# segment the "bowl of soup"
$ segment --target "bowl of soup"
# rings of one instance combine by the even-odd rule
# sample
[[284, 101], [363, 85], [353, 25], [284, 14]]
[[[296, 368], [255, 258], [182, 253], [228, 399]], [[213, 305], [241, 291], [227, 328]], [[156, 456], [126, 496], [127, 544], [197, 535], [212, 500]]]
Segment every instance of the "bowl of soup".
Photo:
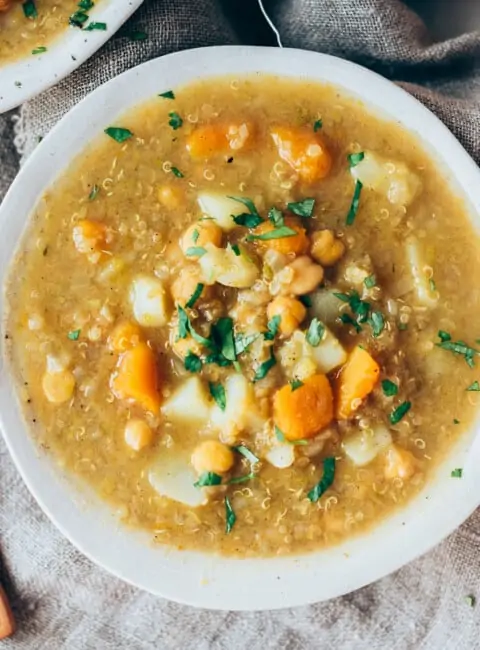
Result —
[[198, 606], [228, 609], [265, 609], [303, 604], [337, 596], [374, 581], [431, 548], [463, 521], [480, 502], [476, 432], [480, 394], [476, 313], [480, 302], [479, 170], [458, 142], [432, 114], [401, 89], [365, 69], [342, 60], [310, 52], [243, 47], [191, 50], [154, 60], [124, 74], [92, 93], [63, 119], [30, 158], [9, 191], [0, 212], [4, 363], [0, 386], [1, 423], [9, 449], [28, 486], [50, 518], [85, 554], [121, 578], [159, 595]]
[[[80, 0], [76, 3], [68, 0], [0, 0], [0, 113], [15, 107], [56, 83], [73, 71], [105, 43], [140, 5], [143, 0]], [[136, 38], [134, 33], [125, 38]]]

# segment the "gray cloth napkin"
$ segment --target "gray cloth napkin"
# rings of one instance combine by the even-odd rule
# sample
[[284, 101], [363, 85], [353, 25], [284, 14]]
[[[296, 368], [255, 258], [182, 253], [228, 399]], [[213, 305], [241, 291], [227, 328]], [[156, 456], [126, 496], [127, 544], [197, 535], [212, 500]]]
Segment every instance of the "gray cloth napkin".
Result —
[[[66, 541], [42, 513], [22, 483], [0, 439], [0, 549], [3, 553], [3, 571], [0, 575], [11, 595], [20, 628], [15, 638], [2, 643], [5, 650], [124, 650], [231, 649], [268, 650], [272, 649], [433, 650], [470, 650], [480, 646], [480, 605], [472, 609], [467, 595], [476, 595], [480, 602], [480, 574], [477, 567], [480, 548], [480, 511], [433, 551], [391, 576], [348, 596], [322, 604], [277, 612], [257, 613], [226, 613], [192, 609], [159, 599], [126, 585], [93, 565]], [[264, 4], [280, 32], [284, 46], [321, 50], [360, 62], [403, 84], [442, 118], [476, 159], [480, 159], [480, 33], [471, 33], [447, 42], [433, 43], [420, 18], [399, 0], [273, 0]], [[24, 106], [16, 126], [17, 148], [26, 157], [39, 140], [71, 106], [96, 86], [133, 65], [171, 51], [202, 45], [273, 42], [254, 0], [147, 0], [128, 25], [91, 60], [57, 86]], [[17, 159], [13, 154], [11, 116], [0, 118], [0, 198], [16, 172]], [[127, 37], [134, 29], [148, 32], [148, 41], [134, 42]]]

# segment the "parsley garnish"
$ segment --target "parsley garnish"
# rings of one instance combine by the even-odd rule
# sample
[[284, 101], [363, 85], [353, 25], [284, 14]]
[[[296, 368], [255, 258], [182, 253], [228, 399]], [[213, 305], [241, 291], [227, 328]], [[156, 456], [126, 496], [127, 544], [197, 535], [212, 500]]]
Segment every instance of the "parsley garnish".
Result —
[[465, 599], [466, 604], [470, 606], [471, 608], [475, 607], [476, 603], [476, 599], [475, 596], [470, 594], [470, 595], [465, 596], [464, 601]]
[[86, 27], [84, 31], [106, 31], [107, 29], [107, 24], [103, 22], [90, 22]]
[[452, 341], [450, 336], [447, 332], [439, 331], [438, 335], [442, 342], [436, 344], [436, 346], [446, 350], [451, 351], [456, 354], [464, 356], [466, 362], [470, 367], [474, 367], [475, 363], [474, 360], [474, 356], [480, 354], [479, 351], [469, 346], [464, 341]]
[[375, 275], [371, 275], [364, 279], [364, 284], [367, 289], [369, 289], [373, 288], [376, 284], [376, 279]]
[[372, 328], [372, 333], [375, 338], [381, 334], [384, 329], [385, 325], [385, 321], [383, 315], [378, 311], [372, 311], [369, 321], [368, 321]]
[[457, 419], [455, 417], [453, 420], [453, 423], [457, 425], [458, 424], [461, 422]]
[[233, 320], [229, 317], [222, 317], [212, 326], [211, 333], [212, 338], [215, 345], [222, 356], [230, 361], [236, 361], [236, 353], [233, 328]]
[[84, 11], [88, 11], [94, 7], [94, 2], [91, 0], [79, 0], [78, 4], [77, 6]]
[[441, 330], [438, 331], [438, 336], [442, 342], [449, 341], [451, 340], [451, 336], [448, 332]]
[[88, 21], [89, 17], [84, 11], [77, 11], [69, 17], [69, 24], [75, 27], [82, 28], [84, 24]]
[[298, 299], [306, 308], [310, 308], [312, 305], [312, 300], [310, 296], [308, 295], [301, 295], [303, 296], [299, 296]]
[[384, 394], [389, 397], [397, 395], [398, 391], [398, 387], [395, 383], [388, 379], [386, 379], [382, 381], [382, 389]]
[[193, 308], [193, 307], [196, 302], [200, 297], [202, 293], [204, 288], [204, 284], [202, 283], [198, 283], [195, 290], [190, 298], [187, 302], [185, 306], [188, 308]]
[[192, 234], [192, 237], [193, 243], [197, 243], [200, 234], [199, 231], [196, 229], [195, 228]]
[[169, 115], [169, 124], [173, 130], [177, 130], [179, 128], [183, 125], [183, 120], [177, 112], [170, 112]]
[[188, 257], [202, 257], [205, 253], [206, 255], [207, 251], [204, 247], [200, 247], [194, 246], [195, 247], [190, 247], [185, 251], [185, 255]]
[[76, 330], [68, 332], [67, 336], [70, 340], [74, 341], [78, 340], [81, 332], [80, 328]]
[[401, 421], [403, 417], [407, 414], [411, 407], [411, 402], [405, 401], [399, 405], [390, 415], [390, 421], [392, 425], [394, 425]]
[[317, 502], [320, 498], [333, 483], [335, 475], [335, 469], [336, 461], [334, 457], [328, 457], [323, 460], [323, 475], [319, 482], [309, 491], [307, 496], [312, 503]]
[[354, 192], [350, 208], [346, 218], [346, 225], [352, 225], [354, 222], [358, 211], [359, 205], [360, 196], [363, 185], [362, 185], [361, 181], [357, 180], [355, 186]]
[[234, 222], [238, 225], [244, 226], [248, 228], [254, 228], [264, 221], [260, 216], [257, 210], [255, 205], [252, 200], [246, 197], [240, 197], [228, 196], [227, 198], [231, 199], [240, 203], [246, 206], [249, 211], [248, 213], [242, 213], [238, 215], [232, 215]]
[[289, 382], [291, 387], [292, 392], [293, 392], [304, 385], [302, 381], [297, 379], [295, 379]]
[[47, 52], [47, 48], [43, 46], [41, 46], [32, 50], [32, 55], [36, 55], [41, 54]]
[[466, 390], [470, 392], [476, 392], [480, 391], [480, 385], [478, 381], [474, 381]]
[[[147, 39], [148, 38], [148, 34], [144, 31], [140, 30], [135, 30], [128, 33], [128, 38], [133, 41], [143, 41]], [[161, 95], [159, 96], [163, 96], [165, 95]]]
[[160, 93], [159, 96], [160, 97], [167, 99], [173, 100], [175, 99], [175, 95], [173, 91], [171, 90], [170, 90], [163, 93]]
[[264, 335], [265, 340], [273, 341], [278, 332], [281, 321], [281, 315], [274, 315], [267, 325], [268, 331]]
[[255, 334], [248, 335], [240, 334], [235, 337], [235, 349], [237, 356], [241, 354], [246, 351], [251, 344], [261, 335]]
[[294, 446], [303, 446], [308, 445], [308, 441], [303, 439], [290, 441], [286, 439], [285, 435], [275, 424], [275, 435], [277, 439], [279, 442], [286, 443], [290, 444]]
[[276, 364], [276, 360], [274, 354], [273, 348], [271, 348], [271, 355], [269, 359], [268, 359], [259, 366], [255, 374], [253, 381], [255, 382], [265, 378], [271, 368]]
[[104, 130], [105, 134], [106, 134], [117, 142], [122, 143], [132, 137], [133, 133], [129, 129], [120, 127], [116, 127], [112, 126], [107, 128]]
[[186, 370], [193, 373], [200, 372], [202, 366], [202, 362], [199, 356], [194, 353], [189, 351], [186, 356], [184, 362], [184, 366]]
[[299, 235], [296, 231], [286, 226], [281, 226], [272, 230], [259, 235], [251, 234], [246, 237], [247, 241], [260, 240], [264, 241], [268, 240], [277, 239]]
[[224, 387], [221, 383], [217, 383], [209, 382], [209, 387], [210, 393], [218, 406], [224, 412], [226, 408], [226, 396]]
[[362, 330], [361, 326], [353, 319], [353, 317], [348, 314], [344, 313], [340, 315], [340, 319], [343, 324], [350, 325], [354, 327], [357, 333], [360, 333]]
[[224, 500], [226, 513], [226, 534], [230, 533], [236, 521], [236, 517], [235, 513], [227, 496], [226, 495]]
[[360, 324], [367, 323], [371, 326], [373, 336], [378, 338], [385, 326], [385, 321], [381, 312], [375, 311], [371, 312], [371, 306], [369, 302], [361, 300], [357, 291], [353, 290], [350, 294], [340, 293], [334, 293], [335, 297], [348, 304], [355, 317], [355, 320], [349, 315], [344, 313], [340, 315], [340, 320], [345, 324], [353, 325], [358, 334], [361, 330]]
[[100, 190], [99, 186], [95, 184], [94, 184], [92, 188], [88, 197], [88, 200], [92, 201], [97, 197]]
[[314, 132], [316, 132], [322, 128], [323, 127], [323, 123], [322, 119], [319, 119], [314, 122], [313, 127]]
[[289, 203], [287, 205], [288, 210], [301, 217], [307, 218], [312, 216], [315, 205], [315, 198], [307, 198], [302, 201]]
[[323, 323], [316, 318], [313, 318], [311, 322], [308, 330], [306, 334], [306, 341], [313, 347], [318, 347], [325, 333], [325, 327]]
[[451, 471], [451, 477], [456, 478], [462, 478], [463, 473], [463, 469], [461, 468], [457, 468]]
[[178, 178], [184, 178], [184, 175], [177, 167], [173, 166], [171, 168], [171, 172]]
[[212, 347], [212, 343], [210, 339], [204, 337], [197, 333], [191, 325], [186, 311], [179, 305], [177, 306], [178, 314], [178, 325], [179, 329], [178, 336], [179, 339], [183, 339], [187, 338], [188, 334], [190, 333], [193, 339], [200, 343], [202, 345], [206, 347]]
[[255, 464], [259, 462], [259, 459], [249, 448], [242, 444], [237, 446], [233, 447], [233, 449], [245, 457], [250, 463]]
[[22, 6], [25, 17], [29, 19], [33, 19], [38, 17], [38, 14], [34, 0], [25, 0], [25, 1]]
[[352, 168], [359, 164], [364, 158], [365, 156], [364, 152], [359, 152], [357, 153], [353, 153], [348, 155], [347, 158], [349, 163], [349, 167]]
[[241, 254], [240, 248], [239, 248], [238, 244], [233, 244], [235, 245], [231, 245], [231, 248], [234, 253], [236, 256], [240, 256]]
[[249, 474], [238, 477], [234, 477], [230, 479], [226, 482], [227, 485], [234, 484], [239, 484], [245, 482], [246, 482], [255, 478], [255, 474], [253, 473], [249, 473]]
[[222, 478], [221, 476], [213, 472], [205, 472], [200, 475], [199, 479], [194, 483], [194, 487], [200, 487], [215, 486], [221, 484]]
[[274, 207], [273, 207], [269, 210], [268, 217], [272, 224], [276, 227], [280, 227], [284, 226], [284, 218], [283, 214], [278, 208]]

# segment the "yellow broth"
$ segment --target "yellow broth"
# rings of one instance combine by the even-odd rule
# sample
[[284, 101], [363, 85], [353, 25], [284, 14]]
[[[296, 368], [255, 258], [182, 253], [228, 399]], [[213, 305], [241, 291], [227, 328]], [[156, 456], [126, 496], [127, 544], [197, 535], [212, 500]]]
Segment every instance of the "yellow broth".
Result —
[[[130, 130], [133, 136], [120, 143], [104, 134], [96, 139], [40, 200], [13, 267], [7, 289], [10, 311], [6, 328], [18, 388], [33, 437], [55, 460], [112, 504], [126, 524], [148, 530], [158, 543], [241, 556], [265, 556], [308, 551], [335, 544], [378, 523], [418, 493], [444, 455], [471, 423], [478, 403], [476, 353], [467, 348], [447, 349], [459, 340], [474, 348], [479, 332], [474, 317], [480, 303], [479, 244], [463, 202], [450, 188], [446, 177], [417, 140], [394, 123], [380, 119], [359, 102], [327, 85], [266, 77], [210, 80], [175, 90], [175, 99], [158, 96], [108, 125]], [[237, 245], [259, 271], [253, 288], [233, 288], [215, 282], [191, 309], [185, 306], [190, 290], [179, 301], [196, 333], [208, 338], [218, 318], [231, 318], [235, 331], [259, 336], [233, 367], [204, 362], [211, 351], [183, 337], [172, 288], [186, 266], [198, 275], [201, 259], [183, 254], [178, 243], [188, 227], [213, 221], [196, 202], [202, 192], [252, 199], [263, 220], [273, 205], [287, 216], [286, 204], [315, 198], [312, 217], [297, 217], [312, 243], [315, 233], [330, 229], [346, 250], [332, 266], [325, 266], [321, 286], [308, 292], [312, 306], [290, 337], [274, 331], [269, 341], [267, 309], [280, 285], [287, 298], [290, 291], [280, 281], [295, 255], [266, 254], [265, 248], [245, 236], [259, 231], [240, 226], [223, 233], [222, 246]], [[276, 392], [281, 388], [301, 395], [312, 372], [310, 354], [324, 348], [305, 343], [292, 368], [291, 357], [281, 352], [293, 337], [304, 338], [314, 318], [326, 326], [345, 354], [364, 349], [380, 365], [380, 376], [364, 399], [354, 399], [349, 417], [334, 420], [297, 444], [288, 441], [271, 414]], [[153, 350], [159, 374], [160, 410], [152, 414], [138, 400], [119, 398], [111, 383], [121, 355], [111, 349], [112, 333], [123, 318], [135, 322], [131, 283], [144, 276], [158, 280], [165, 289], [168, 323], [140, 329], [139, 337]], [[150, 483], [152, 470], [163, 486], [163, 472], [198, 480], [203, 473], [191, 468], [191, 453], [205, 440], [223, 441], [233, 451], [234, 467], [216, 474], [222, 484], [196, 490], [207, 502], [193, 507], [160, 493]], [[324, 178], [306, 182], [289, 163], [281, 159], [270, 133], [280, 125], [297, 129], [306, 138], [315, 137], [331, 154], [333, 166]], [[222, 410], [208, 393], [208, 382], [225, 387], [232, 376], [246, 378], [250, 398], [235, 402], [233, 420], [219, 426], [204, 418], [187, 398], [175, 414], [167, 405], [187, 381], [196, 376], [209, 409]], [[248, 145], [218, 154], [192, 158], [186, 146], [203, 125], [248, 124]], [[72, 233], [84, 219], [107, 226], [100, 250], [78, 251]], [[75, 383], [65, 402], [51, 403], [45, 395], [45, 374], [60, 370]], [[125, 442], [125, 427], [132, 418], [148, 425], [144, 448], [137, 452]], [[364, 181], [354, 222], [346, 225], [356, 185], [352, 174], [359, 170]], [[326, 373], [338, 405], [339, 386], [346, 373], [344, 362]], [[334, 481], [316, 501], [310, 491], [330, 469], [335, 458]], [[199, 372], [186, 371], [181, 354], [194, 349], [204, 363]], [[302, 408], [301, 399], [291, 425], [303, 427], [317, 406]], [[277, 362], [261, 380], [253, 379], [273, 348]], [[388, 179], [374, 180], [361, 164], [382, 164]], [[283, 458], [277, 467], [266, 459], [270, 451], [282, 447]], [[236, 449], [242, 444], [260, 460], [255, 463]], [[406, 176], [412, 195], [402, 195]], [[372, 312], [381, 314], [380, 324], [372, 323]], [[357, 293], [361, 304], [344, 301]], [[230, 505], [237, 521], [225, 511]]]

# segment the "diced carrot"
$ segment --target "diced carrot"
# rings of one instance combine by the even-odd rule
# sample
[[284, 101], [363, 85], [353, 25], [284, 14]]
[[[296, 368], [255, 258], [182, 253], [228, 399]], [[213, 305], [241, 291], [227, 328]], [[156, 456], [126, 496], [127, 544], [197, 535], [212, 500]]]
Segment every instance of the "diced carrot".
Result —
[[78, 252], [86, 254], [90, 262], [94, 263], [98, 262], [102, 255], [102, 251], [107, 247], [107, 228], [103, 223], [87, 219], [79, 221], [73, 228], [72, 233], [74, 244]]
[[116, 397], [120, 399], [132, 399], [146, 409], [154, 413], [158, 413], [161, 403], [161, 398], [158, 385], [159, 380], [155, 354], [146, 343], [142, 342], [126, 351], [120, 356], [117, 368], [111, 379], [111, 388]]
[[343, 367], [338, 378], [337, 391], [337, 402], [336, 406], [337, 418], [342, 419], [348, 419], [360, 405], [362, 401], [373, 389], [379, 378], [380, 368], [378, 364], [368, 352], [361, 347], [357, 346], [351, 353], [346, 363]]
[[0, 584], [0, 640], [1, 640], [11, 635], [15, 632], [16, 627], [14, 617], [5, 592]]
[[113, 329], [108, 339], [109, 348], [113, 351], [118, 353], [122, 353], [134, 347], [140, 343], [142, 339], [142, 333], [140, 327], [136, 324], [130, 321], [120, 321]]
[[240, 150], [249, 145], [252, 139], [253, 128], [251, 124], [244, 122], [219, 123], [203, 125], [196, 128], [188, 137], [186, 146], [188, 151], [193, 158], [208, 158], [217, 155], [229, 153]]
[[277, 127], [271, 130], [271, 135], [281, 159], [288, 163], [297, 173], [302, 180], [310, 184], [327, 176], [332, 166], [332, 158], [321, 136], [310, 129], [302, 127]]
[[[300, 224], [298, 219], [294, 217], [286, 217], [284, 221], [285, 225], [298, 233], [297, 235], [265, 240], [255, 240], [257, 245], [263, 248], [269, 248], [277, 251], [283, 254], [302, 254], [306, 253], [309, 247], [309, 240], [306, 234], [306, 230]], [[263, 235], [277, 228], [271, 221], [263, 221], [254, 231], [254, 235]]]
[[290, 384], [285, 385], [274, 394], [274, 422], [284, 435], [286, 439], [291, 441], [312, 438], [333, 420], [333, 393], [327, 377], [322, 374], [316, 374], [305, 379], [302, 385], [294, 390]]

